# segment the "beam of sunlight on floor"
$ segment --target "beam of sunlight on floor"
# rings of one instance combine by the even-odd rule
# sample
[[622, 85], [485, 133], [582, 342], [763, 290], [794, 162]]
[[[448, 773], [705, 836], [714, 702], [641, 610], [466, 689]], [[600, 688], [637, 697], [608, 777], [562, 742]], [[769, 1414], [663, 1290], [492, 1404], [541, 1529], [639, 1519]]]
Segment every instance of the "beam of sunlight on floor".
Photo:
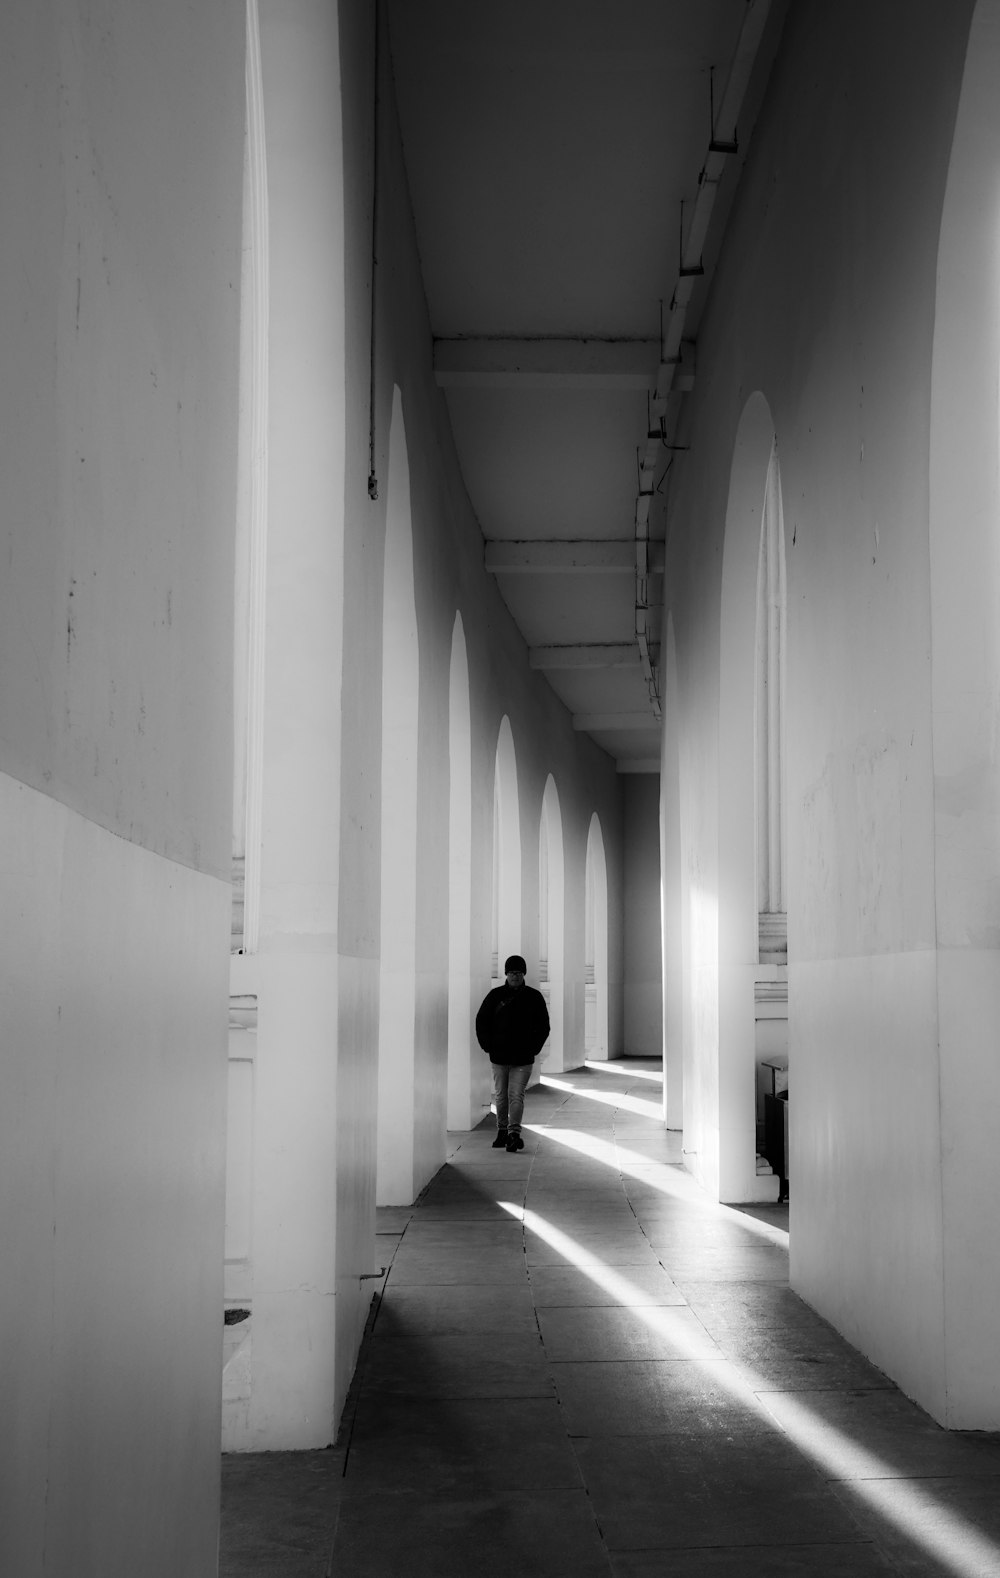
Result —
[[617, 1094], [611, 1092], [576, 1086], [567, 1081], [543, 1074], [540, 1078], [540, 1084], [604, 1105], [611, 1106], [656, 1121], [661, 1117], [661, 1103], [623, 1093]]
[[[1000, 1572], [1000, 1547], [962, 1517], [942, 1504], [931, 1491], [915, 1481], [894, 1476], [891, 1464], [858, 1446], [847, 1433], [819, 1419], [802, 1395], [783, 1391], [781, 1420], [771, 1416], [798, 1449], [832, 1480], [844, 1480], [872, 1510], [916, 1546], [933, 1556], [953, 1578], [985, 1578]], [[620, 1269], [591, 1261], [585, 1246], [531, 1209], [500, 1200], [496, 1202], [568, 1262], [675, 1346], [680, 1360], [705, 1362], [703, 1343], [697, 1343], [677, 1321], [677, 1307], [642, 1304], [642, 1293]], [[763, 1377], [747, 1367], [737, 1367], [723, 1357], [710, 1361], [735, 1399], [745, 1402], [748, 1390], [764, 1409], [769, 1388]]]
[[612, 1075], [629, 1080], [638, 1079], [654, 1082], [662, 1086], [663, 1079], [662, 1072], [648, 1069], [640, 1069], [631, 1067], [616, 1061], [605, 1063], [585, 1060], [584, 1067], [589, 1070]]
[[[568, 1147], [587, 1159], [601, 1162], [622, 1177], [655, 1189], [668, 1197], [703, 1201], [705, 1197], [700, 1185], [677, 1163], [663, 1162], [586, 1131], [554, 1128], [525, 1124], [524, 1128]], [[724, 1218], [738, 1224], [768, 1244], [787, 1249], [790, 1235], [786, 1229], [731, 1207], [712, 1202], [717, 1212]]]
[[601, 1161], [614, 1170], [640, 1181], [649, 1183], [666, 1194], [692, 1198], [702, 1193], [693, 1178], [675, 1163], [668, 1163], [583, 1130], [557, 1129], [540, 1125], [523, 1124], [524, 1129], [553, 1140], [593, 1160]]
[[[702, 1201], [706, 1198], [699, 1184], [678, 1163], [661, 1161], [585, 1131], [579, 1131], [537, 1127], [535, 1131], [572, 1149], [588, 1159], [603, 1163], [623, 1178], [653, 1188], [668, 1197]], [[730, 1206], [711, 1202], [715, 1210], [722, 1218], [738, 1224], [768, 1244], [787, 1250], [789, 1241], [788, 1229]]]

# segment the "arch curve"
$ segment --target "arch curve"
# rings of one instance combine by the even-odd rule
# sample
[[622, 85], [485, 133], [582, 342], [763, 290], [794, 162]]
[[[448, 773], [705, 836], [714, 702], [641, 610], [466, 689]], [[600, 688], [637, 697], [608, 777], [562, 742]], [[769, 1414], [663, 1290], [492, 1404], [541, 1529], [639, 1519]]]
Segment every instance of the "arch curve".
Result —
[[419, 689], [419, 654], [414, 583], [409, 464], [400, 390], [394, 389], [389, 443], [383, 588], [380, 939], [378, 1095], [376, 1195], [379, 1204], [410, 1204], [414, 1190], [414, 1153], [417, 882], [417, 793]]
[[585, 878], [585, 1049], [587, 1058], [599, 1061], [607, 1060], [609, 1055], [608, 970], [608, 894], [606, 857], [600, 818], [595, 810], [589, 823], [586, 853]]
[[558, 790], [551, 772], [547, 777], [543, 792], [539, 831], [539, 973], [540, 985], [548, 1003], [551, 1029], [545, 1059], [550, 1067], [559, 1071], [566, 1067], [564, 1040], [565, 944], [565, 884], [563, 828]]
[[502, 967], [506, 955], [523, 952], [521, 907], [522, 899], [520, 814], [516, 756], [509, 717], [504, 713], [499, 726], [495, 762], [494, 782], [493, 915], [492, 971], [494, 981], [502, 980]]
[[748, 398], [737, 429], [731, 468], [723, 553], [720, 617], [718, 812], [718, 1011], [717, 1126], [706, 1123], [707, 1136], [715, 1129], [717, 1154], [703, 1159], [704, 1181], [723, 1199], [753, 1199], [756, 1194], [756, 1047], [755, 986], [759, 962], [757, 851], [757, 673], [758, 589], [763, 521], [776, 428], [767, 398], [758, 390]]

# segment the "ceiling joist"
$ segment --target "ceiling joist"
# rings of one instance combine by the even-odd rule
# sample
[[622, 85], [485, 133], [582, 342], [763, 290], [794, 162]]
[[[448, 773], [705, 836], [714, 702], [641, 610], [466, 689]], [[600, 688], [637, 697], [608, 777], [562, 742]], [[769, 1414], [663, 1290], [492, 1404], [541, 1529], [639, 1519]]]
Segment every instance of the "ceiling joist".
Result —
[[579, 732], [640, 731], [658, 731], [661, 725], [660, 721], [649, 710], [639, 712], [589, 713], [578, 713], [573, 715], [573, 729]]
[[[635, 573], [634, 543], [628, 539], [529, 540], [488, 540], [485, 545], [485, 568], [495, 574], [550, 573], [554, 572], [591, 573]], [[648, 574], [663, 573], [665, 548], [661, 542], [650, 542]]]
[[548, 670], [594, 668], [626, 668], [637, 667], [640, 661], [639, 652], [634, 643], [601, 643], [544, 645], [529, 648], [529, 667], [538, 670]]
[[642, 339], [465, 337], [433, 341], [434, 374], [439, 387], [498, 389], [578, 389], [592, 392], [654, 389], [660, 361], [660, 341]]

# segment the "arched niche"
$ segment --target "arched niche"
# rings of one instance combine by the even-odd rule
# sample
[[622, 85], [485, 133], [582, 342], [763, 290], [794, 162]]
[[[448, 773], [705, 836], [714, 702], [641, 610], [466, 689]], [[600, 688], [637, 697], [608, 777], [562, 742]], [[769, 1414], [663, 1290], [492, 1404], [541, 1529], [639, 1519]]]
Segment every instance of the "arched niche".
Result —
[[539, 831], [539, 868], [538, 881], [539, 903], [539, 985], [548, 1002], [551, 1030], [544, 1057], [546, 1064], [556, 1071], [566, 1067], [564, 1048], [565, 930], [565, 890], [563, 828], [558, 792], [551, 773], [547, 778], [543, 794]]
[[467, 649], [461, 612], [456, 612], [452, 633], [449, 679], [449, 966], [448, 1015], [448, 1128], [460, 1131], [474, 1126], [486, 1108], [474, 1110], [474, 1075], [481, 1057], [476, 1047], [472, 1019], [471, 984], [471, 927], [472, 796], [471, 717]]
[[398, 387], [394, 389], [389, 445], [383, 593], [382, 656], [381, 881], [377, 1159], [376, 1197], [379, 1204], [408, 1204], [413, 1199], [415, 990], [418, 712], [419, 708], [419, 654], [414, 590], [409, 468], [401, 397]]
[[515, 750], [509, 718], [504, 714], [498, 733], [494, 776], [492, 973], [495, 983], [502, 979], [504, 959], [512, 953], [522, 953], [520, 813]]
[[941, 1189], [945, 1246], [945, 1423], [954, 1428], [996, 1430], [1000, 1424], [1000, 1331], [994, 1315], [1000, 1301], [1000, 1266], [995, 1255], [983, 1255], [970, 1228], [1000, 1189], [1000, 1155], [995, 1136], [995, 1115], [1000, 1106], [1000, 1065], [994, 1053], [1000, 1017], [1000, 753], [996, 747], [1000, 712], [1000, 94], [1000, 0], [979, 0], [973, 15], [946, 188], [939, 242], [931, 386], [929, 491], [935, 883], [939, 1073], [944, 1134]]
[[[718, 809], [718, 1152], [713, 1179], [711, 1166], [704, 1181], [725, 1200], [750, 1200], [777, 1188], [771, 1181], [759, 1184], [756, 1161], [759, 1114], [757, 1036], [758, 982], [761, 976], [758, 865], [758, 739], [760, 574], [762, 563], [762, 528], [766, 529], [769, 477], [778, 485], [773, 463], [775, 444], [774, 422], [765, 396], [756, 391], [747, 402], [736, 433], [727, 509], [721, 586]], [[702, 1122], [713, 1127], [707, 1113]]]
[[592, 816], [588, 832], [585, 873], [585, 1052], [588, 1059], [607, 1060], [609, 1053], [608, 1007], [608, 896], [606, 858], [600, 821], [596, 811]]

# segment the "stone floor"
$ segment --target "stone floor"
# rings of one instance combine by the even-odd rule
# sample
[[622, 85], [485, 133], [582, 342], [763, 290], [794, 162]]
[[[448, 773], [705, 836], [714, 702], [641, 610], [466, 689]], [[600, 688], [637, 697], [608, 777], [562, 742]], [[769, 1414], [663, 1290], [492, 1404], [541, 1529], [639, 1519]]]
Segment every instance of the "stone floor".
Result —
[[629, 1059], [558, 1076], [528, 1094], [524, 1152], [493, 1151], [489, 1127], [453, 1137], [449, 1160], [412, 1208], [379, 1212], [379, 1259], [391, 1267], [373, 1311], [338, 1443], [327, 1451], [224, 1459], [221, 1578], [667, 1578], [878, 1578], [1000, 1578], [1000, 1437], [943, 1432], [787, 1288], [787, 1207], [724, 1208], [708, 1201], [678, 1164], [678, 1137], [661, 1129], [657, 1064]]

